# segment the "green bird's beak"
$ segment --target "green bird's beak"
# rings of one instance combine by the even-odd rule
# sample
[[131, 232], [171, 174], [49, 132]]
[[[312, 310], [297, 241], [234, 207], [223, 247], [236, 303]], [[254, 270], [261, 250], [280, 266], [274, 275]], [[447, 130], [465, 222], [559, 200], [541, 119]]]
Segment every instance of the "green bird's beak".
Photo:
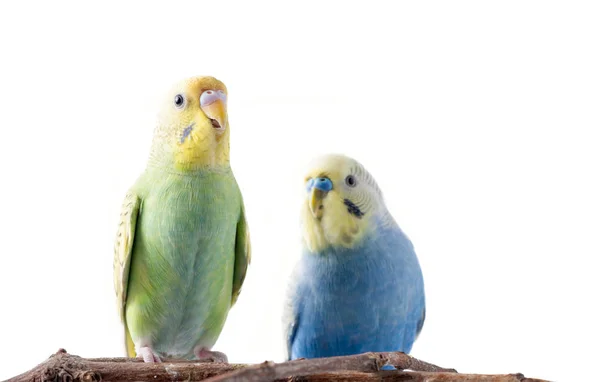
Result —
[[227, 122], [226, 101], [226, 96], [224, 92], [220, 90], [207, 90], [202, 94], [200, 99], [201, 109], [210, 120], [214, 128], [218, 130], [225, 130]]

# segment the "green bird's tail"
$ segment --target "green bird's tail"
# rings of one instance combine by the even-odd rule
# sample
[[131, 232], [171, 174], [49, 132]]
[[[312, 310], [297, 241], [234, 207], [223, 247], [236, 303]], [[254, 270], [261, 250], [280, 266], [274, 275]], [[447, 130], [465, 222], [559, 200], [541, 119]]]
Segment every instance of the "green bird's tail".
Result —
[[126, 325], [125, 326], [125, 345], [127, 356], [131, 358], [135, 358], [136, 356], [135, 346], [132, 339], [128, 329]]

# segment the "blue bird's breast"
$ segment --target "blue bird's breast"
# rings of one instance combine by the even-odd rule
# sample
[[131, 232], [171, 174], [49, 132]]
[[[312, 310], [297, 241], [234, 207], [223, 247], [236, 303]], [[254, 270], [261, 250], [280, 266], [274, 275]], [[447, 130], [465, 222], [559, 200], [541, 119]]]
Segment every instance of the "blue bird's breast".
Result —
[[292, 303], [294, 307], [296, 324], [291, 339], [291, 358], [312, 358], [355, 354], [370, 351], [400, 351], [409, 352], [422, 324], [425, 304], [422, 273], [411, 243], [398, 228], [394, 228], [366, 238], [360, 246], [354, 249], [332, 250], [319, 254], [304, 252], [299, 265], [297, 284]]

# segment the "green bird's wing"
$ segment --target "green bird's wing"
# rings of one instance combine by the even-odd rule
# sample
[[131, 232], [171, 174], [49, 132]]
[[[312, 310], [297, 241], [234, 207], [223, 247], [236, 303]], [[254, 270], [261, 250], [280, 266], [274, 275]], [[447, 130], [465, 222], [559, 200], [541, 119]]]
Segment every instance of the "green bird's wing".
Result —
[[125, 344], [127, 353], [130, 357], [135, 355], [135, 351], [125, 321], [125, 308], [127, 297], [128, 281], [129, 277], [132, 251], [133, 246], [137, 220], [140, 208], [141, 200], [135, 193], [129, 191], [126, 196], [122, 206], [119, 225], [115, 243], [113, 267], [114, 277], [114, 284], [117, 300], [118, 313], [125, 327]]
[[233, 283], [232, 298], [231, 307], [235, 304], [240, 293], [246, 274], [248, 266], [251, 260], [251, 247], [247, 222], [245, 216], [245, 211], [243, 203], [242, 203], [240, 216], [237, 225], [235, 249], [235, 261]]

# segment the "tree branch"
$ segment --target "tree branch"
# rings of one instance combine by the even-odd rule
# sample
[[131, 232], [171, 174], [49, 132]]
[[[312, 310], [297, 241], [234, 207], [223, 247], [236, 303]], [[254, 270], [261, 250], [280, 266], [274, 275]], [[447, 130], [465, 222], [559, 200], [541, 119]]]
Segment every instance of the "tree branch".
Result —
[[[445, 369], [419, 360], [400, 352], [382, 353], [366, 353], [352, 356], [299, 360], [280, 363], [266, 362], [256, 365], [230, 364], [168, 360], [158, 364], [144, 363], [140, 359], [124, 358], [100, 358], [86, 359], [69, 354], [62, 348], [44, 362], [27, 372], [4, 382], [122, 382], [145, 381], [161, 382], [229, 381], [304, 381], [309, 382], [332, 381], [357, 381], [361, 382], [380, 381], [445, 382], [462, 381], [505, 382], [548, 382], [543, 380], [529, 379], [520, 374], [500, 375], [488, 375], [458, 374], [454, 369]], [[381, 371], [380, 368], [387, 363], [393, 365], [399, 370]], [[415, 371], [403, 371], [408, 368]]]
[[457, 372], [453, 369], [446, 369], [419, 360], [400, 352], [386, 352], [384, 353], [366, 353], [350, 356], [333, 357], [312, 359], [302, 359], [276, 364], [272, 362], [267, 362], [257, 365], [249, 366], [232, 373], [212, 378], [206, 382], [235, 381], [270, 381], [293, 376], [303, 376], [341, 371], [378, 372], [384, 365], [389, 364], [403, 370], [408, 369], [429, 372]]
[[155, 364], [145, 363], [139, 359], [131, 358], [116, 358], [84, 359], [80, 357], [68, 354], [63, 348], [47, 360], [30, 371], [10, 379], [5, 382], [44, 382], [48, 381], [59, 382], [96, 382], [152, 381], [158, 382], [177, 381], [199, 381], [234, 370], [240, 366], [231, 364], [209, 363], [195, 363], [187, 361], [173, 360], [166, 360], [162, 363]]

